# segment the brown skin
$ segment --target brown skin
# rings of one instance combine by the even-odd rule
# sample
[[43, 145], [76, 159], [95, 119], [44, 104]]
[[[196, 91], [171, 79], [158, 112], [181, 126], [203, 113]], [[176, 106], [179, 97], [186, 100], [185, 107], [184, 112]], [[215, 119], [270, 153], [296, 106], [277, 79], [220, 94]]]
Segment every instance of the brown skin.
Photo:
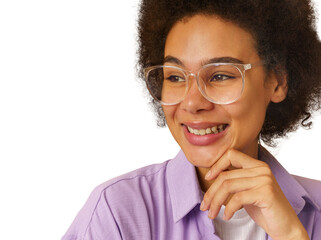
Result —
[[[202, 175], [229, 149], [233, 148], [241, 151], [255, 158], [257, 157], [258, 141], [258, 136], [264, 121], [266, 109], [274, 93], [274, 89], [278, 84], [276, 80], [271, 78], [269, 81], [265, 82], [266, 75], [263, 67], [256, 67], [246, 72], [245, 89], [240, 99], [232, 104], [224, 105], [220, 105], [214, 104], [208, 101], [202, 96], [197, 87], [196, 81], [192, 80], [189, 91], [184, 101], [177, 105], [171, 106], [164, 106], [163, 108], [168, 126], [172, 134], [183, 150], [187, 157], [195, 166], [199, 167]], [[250, 34], [231, 23], [224, 23], [216, 18], [194, 17], [186, 22], [180, 22], [173, 26], [167, 37], [164, 56], [173, 56], [183, 62], [184, 66], [179, 66], [195, 73], [199, 70], [203, 63], [210, 59], [217, 57], [232, 57], [240, 60], [246, 63], [255, 63], [261, 61], [254, 47], [254, 40]], [[195, 146], [189, 143], [185, 138], [181, 124], [188, 122], [197, 123], [207, 122], [212, 123], [224, 123], [229, 124], [229, 129], [223, 138], [213, 144], [206, 146]]]
[[[259, 225], [274, 239], [309, 239], [305, 230], [280, 188], [269, 168], [266, 164], [258, 160], [258, 136], [264, 121], [267, 107], [270, 102], [281, 102], [286, 97], [287, 89], [286, 80], [280, 83], [272, 73], [267, 76], [263, 66], [252, 69], [246, 72], [245, 89], [240, 99], [232, 104], [222, 105], [215, 104], [204, 98], [198, 89], [195, 80], [191, 80], [191, 86], [185, 99], [179, 104], [172, 106], [163, 106], [167, 124], [173, 136], [184, 152], [188, 160], [196, 167], [201, 187], [206, 193], [200, 210], [210, 210], [208, 216], [212, 219], [216, 217], [222, 204], [226, 205], [225, 213], [226, 219], [230, 219], [237, 210], [244, 207], [255, 222]], [[172, 56], [180, 60], [184, 65], [172, 63], [167, 64], [181, 67], [189, 71], [196, 73], [204, 63], [210, 59], [218, 57], [232, 57], [240, 60], [245, 63], [258, 63], [260, 59], [255, 48], [255, 42], [251, 34], [235, 25], [212, 16], [197, 15], [174, 24], [167, 37], [165, 47], [164, 57]], [[185, 137], [183, 125], [194, 124], [213, 124], [222, 123], [230, 125], [224, 135], [216, 141], [206, 146], [199, 146], [191, 144]]]

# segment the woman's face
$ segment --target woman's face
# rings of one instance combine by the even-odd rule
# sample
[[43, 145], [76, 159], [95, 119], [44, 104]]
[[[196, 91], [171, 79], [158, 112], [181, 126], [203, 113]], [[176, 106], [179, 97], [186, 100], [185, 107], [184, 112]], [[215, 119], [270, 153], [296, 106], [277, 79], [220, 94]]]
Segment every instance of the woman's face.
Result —
[[[258, 136], [264, 121], [267, 106], [271, 100], [275, 102], [278, 84], [274, 76], [267, 77], [263, 66], [258, 66], [245, 72], [245, 86], [242, 96], [234, 103], [223, 105], [215, 104], [205, 99], [197, 88], [196, 79], [192, 77], [186, 98], [179, 104], [172, 106], [163, 106], [163, 108], [168, 126], [173, 136], [180, 146], [191, 163], [198, 167], [207, 168], [213, 165], [218, 158], [228, 149], [233, 148], [243, 152], [253, 157], [257, 157]], [[230, 22], [226, 22], [215, 16], [196, 15], [190, 18], [177, 22], [170, 31], [166, 40], [164, 58], [169, 59], [175, 58], [180, 61], [173, 61], [165, 62], [166, 65], [177, 66], [195, 73], [211, 59], [228, 57], [244, 63], [256, 63], [261, 60], [258, 55], [253, 37], [246, 31]], [[224, 130], [217, 134], [197, 135], [189, 132], [188, 127], [199, 130], [205, 130], [209, 128], [224, 126]]]

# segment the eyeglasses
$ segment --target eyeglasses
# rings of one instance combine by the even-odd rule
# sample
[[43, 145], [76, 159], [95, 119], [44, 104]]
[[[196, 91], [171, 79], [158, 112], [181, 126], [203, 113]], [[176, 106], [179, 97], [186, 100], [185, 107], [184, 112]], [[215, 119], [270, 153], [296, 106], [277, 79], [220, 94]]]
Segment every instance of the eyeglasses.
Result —
[[152, 66], [144, 69], [145, 80], [150, 93], [154, 99], [163, 105], [174, 105], [183, 101], [187, 94], [190, 84], [189, 80], [191, 75], [196, 78], [198, 88], [201, 93], [207, 100], [216, 104], [229, 104], [235, 102], [241, 97], [244, 87], [245, 75], [245, 71], [253, 68], [254, 67], [263, 65], [263, 63], [248, 64], [226, 63], [211, 63], [201, 67], [199, 71], [195, 74], [179, 67], [167, 65], [162, 65]]

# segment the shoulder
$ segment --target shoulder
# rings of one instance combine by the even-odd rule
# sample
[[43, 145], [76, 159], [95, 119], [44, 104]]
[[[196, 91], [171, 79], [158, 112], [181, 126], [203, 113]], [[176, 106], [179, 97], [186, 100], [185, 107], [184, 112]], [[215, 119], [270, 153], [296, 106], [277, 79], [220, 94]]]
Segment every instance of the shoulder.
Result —
[[[107, 236], [113, 236], [113, 239], [119, 239], [119, 226], [117, 222], [117, 217], [118, 211], [125, 211], [135, 213], [140, 209], [143, 204], [146, 204], [145, 200], [147, 196], [156, 195], [166, 186], [166, 167], [169, 161], [144, 167], [133, 171], [112, 179], [101, 184], [93, 190], [85, 204], [76, 217], [62, 240], [78, 239], [76, 236], [82, 239], [103, 239]], [[102, 227], [100, 226], [108, 226], [108, 228]]]
[[[321, 190], [321, 181], [304, 177], [299, 176], [295, 175], [292, 175], [302, 186], [308, 190], [313, 190], [311, 191], [317, 190]], [[321, 197], [321, 192], [320, 195]]]
[[140, 168], [122, 175], [109, 180], [101, 184], [94, 189], [93, 192], [98, 192], [96, 193], [101, 194], [103, 192], [108, 192], [114, 190], [112, 189], [117, 189], [129, 186], [133, 187], [133, 186], [141, 184], [144, 182], [148, 184], [155, 184], [159, 182], [165, 181], [166, 173], [166, 168], [169, 161], [164, 161], [166, 162], [151, 165]]
[[155, 164], [143, 167], [127, 173], [109, 180], [97, 186], [92, 192], [87, 202], [89, 202], [94, 206], [98, 202], [103, 200], [104, 201], [112, 202], [116, 201], [123, 201], [126, 199], [131, 199], [135, 195], [144, 194], [145, 192], [149, 192], [151, 187], [159, 186], [164, 184], [166, 176], [166, 167], [169, 161], [164, 162], [159, 164]]

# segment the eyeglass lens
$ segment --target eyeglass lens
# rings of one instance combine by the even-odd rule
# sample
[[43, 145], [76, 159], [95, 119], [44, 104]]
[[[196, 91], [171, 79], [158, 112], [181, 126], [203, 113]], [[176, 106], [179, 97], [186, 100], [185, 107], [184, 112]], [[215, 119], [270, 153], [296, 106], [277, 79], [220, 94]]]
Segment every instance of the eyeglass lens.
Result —
[[[241, 96], [243, 89], [243, 82], [242, 71], [237, 67], [231, 64], [217, 64], [213, 65], [209, 65], [204, 67], [200, 70], [198, 75], [199, 81], [199, 86], [202, 93], [209, 100], [216, 103], [226, 104], [235, 101]], [[160, 66], [149, 70], [146, 77], [147, 86], [152, 96], [158, 101], [164, 104], [176, 104], [183, 100], [188, 90], [188, 74], [179, 68], [170, 66]]]

